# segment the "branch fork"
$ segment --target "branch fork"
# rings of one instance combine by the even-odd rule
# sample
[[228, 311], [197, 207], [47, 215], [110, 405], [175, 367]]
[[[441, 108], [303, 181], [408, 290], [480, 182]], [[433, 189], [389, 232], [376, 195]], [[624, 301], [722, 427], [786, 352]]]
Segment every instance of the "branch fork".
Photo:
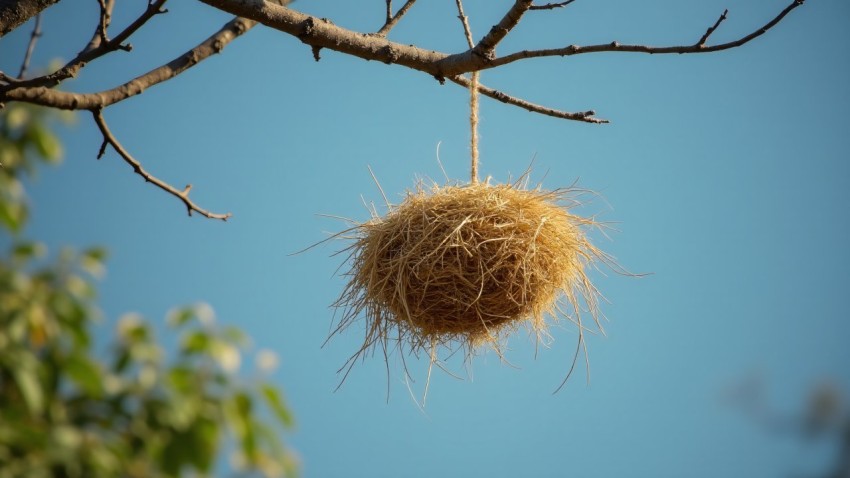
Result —
[[[167, 0], [149, 0], [146, 9], [126, 28], [110, 40], [108, 33], [116, 0], [98, 0], [100, 16], [91, 39], [75, 58], [54, 73], [30, 79], [24, 78], [29, 60], [28, 54], [17, 77], [0, 72], [0, 108], [7, 101], [19, 101], [53, 108], [90, 111], [103, 136], [98, 158], [102, 157], [109, 145], [143, 178], [182, 201], [190, 215], [194, 212], [213, 219], [227, 220], [231, 215], [210, 212], [200, 207], [189, 198], [191, 184], [180, 190], [151, 175], [120, 143], [110, 131], [102, 114], [104, 108], [144, 92], [148, 88], [175, 77], [225, 48], [232, 41], [259, 23], [297, 38], [310, 47], [316, 61], [324, 48], [364, 59], [399, 65], [431, 75], [443, 84], [447, 79], [474, 92], [528, 111], [557, 118], [596, 124], [609, 123], [606, 119], [597, 118], [593, 110], [570, 112], [542, 106], [488, 87], [465, 75], [527, 59], [604, 52], [664, 54], [707, 53], [734, 48], [745, 44], [769, 31], [794, 9], [804, 4], [804, 0], [794, 0], [765, 25], [734, 41], [712, 45], [708, 44], [709, 39], [727, 18], [729, 13], [726, 9], [694, 44], [683, 46], [654, 46], [613, 42], [585, 46], [573, 45], [557, 48], [518, 51], [500, 56], [496, 52], [498, 46], [513, 30], [528, 11], [550, 11], [563, 8], [576, 0], [571, 0], [535, 5], [533, 0], [514, 0], [501, 19], [480, 41], [474, 43], [468, 19], [463, 10], [462, 0], [455, 0], [469, 49], [451, 54], [390, 41], [386, 37], [414, 6], [416, 0], [408, 0], [393, 14], [392, 0], [386, 0], [386, 13], [381, 27], [375, 33], [361, 33], [338, 26], [329, 20], [310, 16], [288, 8], [289, 0], [200, 0], [213, 7], [237, 16], [206, 40], [172, 61], [109, 90], [84, 94], [55, 90], [56, 86], [73, 77], [88, 63], [116, 50], [128, 51], [133, 47], [125, 41], [154, 17], [167, 11], [163, 8]], [[20, 18], [15, 17], [0, 28], [0, 35], [20, 24]], [[39, 33], [37, 23], [28, 48], [33, 49]]]

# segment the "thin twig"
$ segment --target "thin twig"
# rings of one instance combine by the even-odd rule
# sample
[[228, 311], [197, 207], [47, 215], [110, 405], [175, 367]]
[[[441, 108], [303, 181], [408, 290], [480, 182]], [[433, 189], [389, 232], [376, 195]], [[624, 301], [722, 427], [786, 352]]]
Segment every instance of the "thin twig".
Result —
[[576, 0], [569, 0], [561, 2], [552, 3], [536, 6], [531, 6], [528, 10], [550, 10], [558, 8], [562, 8], [574, 2]]
[[5, 73], [2, 71], [0, 71], [0, 86], [13, 85], [20, 83], [20, 80], [19, 80], [15, 77], [10, 76]]
[[386, 36], [389, 32], [416, 2], [416, 0], [408, 0], [399, 10], [394, 16], [390, 17], [391, 9], [390, 1], [388, 4], [388, 18], [385, 24], [374, 34], [381, 37]]
[[697, 44], [700, 46], [704, 46], [705, 43], [711, 35], [727, 17], [728, 9], [725, 9], [714, 25], [707, 29], [706, 33], [701, 37]]
[[519, 22], [526, 11], [531, 7], [533, 0], [516, 0], [514, 4], [508, 11], [497, 25], [493, 26], [491, 30], [479, 42], [473, 49], [474, 53], [484, 58], [491, 58], [495, 56], [495, 48], [500, 41], [504, 39], [507, 35]]
[[100, 8], [100, 20], [92, 39], [90, 45], [95, 43], [100, 44], [106, 44], [109, 42], [107, 33], [109, 25], [111, 24], [111, 17], [114, 6], [114, 0], [98, 0]]
[[41, 25], [41, 13], [37, 13], [35, 20], [35, 23], [26, 51], [20, 70], [18, 77], [22, 79], [25, 77], [29, 64], [37, 42], [38, 38], [42, 36]]
[[[733, 48], [744, 44], [760, 36], [780, 22], [790, 11], [803, 4], [805, 0], [794, 0], [772, 20], [757, 30], [735, 41], [713, 46], [700, 45], [664, 47], [655, 47], [643, 45], [622, 45], [616, 42], [582, 47], [574, 45], [556, 49], [521, 51], [491, 60], [468, 50], [452, 55], [407, 44], [396, 43], [375, 35], [366, 35], [335, 25], [331, 22], [269, 3], [260, 8], [252, 2], [232, 2], [228, 0], [200, 0], [204, 3], [255, 21], [259, 20], [266, 26], [297, 37], [309, 45], [328, 49], [364, 59], [396, 64], [429, 74], [440, 80], [477, 70], [485, 70], [528, 58], [552, 56], [564, 56], [600, 52], [636, 52], [656, 54], [706, 53]], [[0, 103], [7, 101], [21, 101], [69, 109], [89, 109], [103, 103], [103, 99], [88, 95], [63, 94], [46, 88], [28, 88], [32, 86], [55, 86], [68, 71], [63, 69], [58, 80], [51, 85], [49, 76], [35, 81], [10, 81], [7, 75], [4, 79], [0, 74]], [[145, 86], [169, 79], [175, 75], [166, 75], [160, 70], [155, 73], [156, 78], [146, 75], [124, 85], [129, 89], [125, 92], [109, 90], [109, 104], [139, 93], [138, 86]], [[542, 108], [551, 116], [585, 121], [589, 118]], [[156, 0], [152, 5], [162, 4], [165, 0]], [[541, 110], [522, 106], [531, 111]], [[503, 96], [502, 101], [508, 102]]]
[[386, 0], [386, 11], [385, 24], [388, 24], [391, 20], [393, 15], [392, 14], [392, 0]]
[[103, 136], [103, 142], [97, 156], [99, 160], [105, 153], [107, 146], [111, 146], [132, 168], [134, 172], [138, 174], [144, 178], [146, 182], [149, 182], [181, 200], [187, 208], [187, 212], [191, 216], [193, 211], [211, 219], [217, 219], [225, 221], [233, 215], [229, 213], [222, 214], [210, 212], [197, 206], [189, 197], [192, 186], [188, 185], [182, 190], [177, 189], [147, 172], [142, 166], [121, 144], [115, 137], [109, 129], [103, 116], [101, 108], [91, 110], [94, 120]]
[[804, 4], [804, 0], [795, 0], [774, 18], [760, 28], [737, 40], [717, 45], [707, 46], [697, 43], [687, 46], [655, 47], [644, 45], [637, 45], [621, 44], [615, 41], [610, 43], [586, 46], [571, 45], [563, 48], [539, 50], [525, 50], [494, 59], [487, 63], [487, 68], [494, 68], [524, 59], [553, 56], [569, 56], [588, 53], [609, 52], [629, 52], [655, 54], [670, 54], [707, 53], [725, 50], [741, 46], [762, 35], [776, 25], [789, 13], [794, 9]]
[[[368, 35], [338, 26], [327, 20], [311, 16], [294, 10], [282, 8], [269, 3], [263, 3], [261, 8], [256, 1], [200, 0], [201, 2], [227, 12], [261, 22], [268, 27], [296, 37], [307, 45], [317, 46], [367, 60], [373, 60], [402, 66], [429, 74], [439, 80], [477, 70], [485, 70], [530, 57], [569, 55], [599, 51], [639, 51], [649, 53], [704, 53], [733, 47], [749, 41], [763, 33], [758, 31], [732, 44], [702, 48], [692, 46], [661, 48], [642, 46], [624, 46], [616, 43], [586, 47], [570, 46], [558, 49], [525, 51], [492, 60], [486, 56], [481, 56], [487, 51], [464, 51], [453, 55], [408, 44], [393, 42], [374, 34]], [[512, 28], [514, 19], [518, 22], [522, 8], [531, 6], [529, 1], [517, 0], [510, 12], [516, 13], [513, 20], [503, 18], [490, 40], [503, 39], [507, 32], [497, 32], [506, 24]], [[788, 13], [790, 9], [802, 4], [804, 0], [794, 0], [791, 6], [762, 29], [770, 28]], [[488, 43], [482, 40], [479, 44], [482, 48]]]
[[468, 22], [468, 17], [465, 15], [462, 3], [462, 0], [456, 0], [456, 3], [458, 11], [458, 17], [462, 23], [464, 31], [469, 47], [472, 48], [474, 47], [474, 43], [472, 35], [470, 26]]
[[195, 47], [170, 62], [112, 89], [84, 94], [61, 91], [43, 86], [30, 88], [20, 87], [21, 83], [13, 83], [8, 86], [9, 91], [4, 92], [0, 89], [0, 102], [7, 100], [21, 101], [60, 109], [79, 110], [86, 110], [105, 107], [142, 93], [148, 88], [175, 77], [225, 48], [230, 42], [256, 25], [254, 21], [237, 17], [226, 24], [217, 32]]
[[[485, 86], [479, 83], [478, 88], [479, 93], [498, 101], [525, 109], [531, 112], [537, 113], [557, 118], [597, 124], [603, 124], [610, 122], [607, 120], [594, 117], [596, 113], [593, 110], [581, 112], [568, 112], [554, 109], [535, 104], [506, 94], [500, 91]], [[468, 78], [459, 75], [446, 78], [451, 81], [466, 88], [471, 87], [471, 82]]]
[[[138, 18], [115, 37], [105, 43], [101, 42], [99, 34], [101, 27], [100, 23], [88, 45], [73, 59], [57, 71], [47, 75], [26, 80], [15, 84], [13, 88], [40, 86], [51, 88], [56, 86], [66, 79], [75, 77], [84, 66], [94, 60], [106, 54], [116, 50], [130, 51], [131, 46], [123, 43], [134, 33], [156, 15], [167, 12], [163, 7], [167, 0], [151, 0], [146, 9]], [[0, 88], [0, 92], [11, 89], [10, 85]]]

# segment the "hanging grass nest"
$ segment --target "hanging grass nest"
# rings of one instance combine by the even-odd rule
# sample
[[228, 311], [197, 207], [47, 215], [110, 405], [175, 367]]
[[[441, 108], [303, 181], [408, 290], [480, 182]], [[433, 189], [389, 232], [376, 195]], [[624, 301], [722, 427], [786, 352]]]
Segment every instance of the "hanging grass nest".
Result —
[[572, 189], [553, 190], [526, 189], [517, 183], [503, 185], [477, 184], [417, 187], [398, 205], [391, 205], [387, 214], [351, 228], [350, 233], [348, 284], [335, 305], [343, 310], [335, 333], [365, 318], [366, 337], [362, 347], [347, 363], [348, 371], [356, 359], [381, 347], [385, 356], [394, 345], [404, 354], [427, 352], [435, 363], [437, 350], [443, 345], [453, 352], [460, 348], [470, 352], [483, 345], [490, 345], [498, 352], [505, 336], [525, 325], [539, 338], [547, 336], [547, 317], [567, 317], [579, 326], [579, 346], [582, 335], [581, 311], [589, 312], [597, 326], [597, 292], [585, 273], [591, 262], [611, 260], [587, 240], [586, 229], [597, 226], [596, 221], [569, 213], [583, 191]]

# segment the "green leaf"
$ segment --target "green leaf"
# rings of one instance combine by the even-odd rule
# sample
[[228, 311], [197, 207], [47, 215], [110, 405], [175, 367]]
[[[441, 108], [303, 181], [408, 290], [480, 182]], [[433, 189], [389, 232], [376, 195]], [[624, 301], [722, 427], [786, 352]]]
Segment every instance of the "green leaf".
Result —
[[24, 157], [18, 144], [3, 140], [2, 136], [0, 136], [0, 162], [6, 174], [13, 174], [22, 161]]
[[68, 374], [69, 378], [83, 390], [87, 394], [95, 398], [100, 398], [103, 394], [103, 379], [101, 371], [94, 362], [87, 357], [81, 354], [74, 354], [68, 358], [65, 364], [65, 370]]
[[6, 228], [15, 233], [20, 231], [28, 216], [26, 207], [24, 203], [9, 202], [0, 200], [0, 221]]
[[254, 464], [256, 460], [258, 451], [257, 444], [257, 432], [253, 418], [253, 400], [251, 396], [244, 391], [237, 391], [231, 398], [231, 402], [228, 407], [233, 409], [234, 414], [231, 418], [232, 421], [230, 425], [234, 429], [239, 446], [242, 452], [249, 463]]
[[79, 299], [93, 299], [96, 294], [94, 287], [92, 284], [83, 278], [77, 275], [70, 275], [65, 278], [65, 288]]
[[194, 466], [203, 473], [208, 473], [213, 465], [218, 441], [219, 431], [219, 427], [214, 421], [207, 419], [199, 419], [189, 431], [191, 438], [192, 448], [191, 459]]
[[179, 475], [182, 467], [188, 460], [188, 451], [185, 443], [181, 443], [185, 437], [182, 433], [177, 433], [164, 445], [160, 459], [160, 466], [165, 475], [171, 477], [175, 477]]
[[197, 399], [198, 398], [180, 395], [172, 397], [169, 401], [166, 411], [167, 413], [163, 415], [164, 421], [168, 423], [177, 430], [182, 432], [189, 428], [192, 423], [198, 418], [198, 411], [201, 405]]
[[31, 115], [29, 110], [23, 106], [15, 105], [17, 106], [10, 106], [8, 112], [4, 115], [6, 124], [10, 129], [17, 129], [28, 123], [31, 119]]
[[182, 347], [182, 351], [187, 354], [200, 353], [208, 353], [211, 348], [212, 339], [208, 333], [201, 331], [194, 331], [184, 336]]
[[208, 473], [214, 463], [216, 456], [215, 452], [217, 447], [219, 431], [218, 425], [214, 421], [207, 419], [199, 419], [192, 423], [191, 427], [184, 431], [176, 431], [172, 433], [162, 452], [161, 461], [163, 470], [170, 476], [179, 476], [182, 469], [188, 465], [203, 473]]
[[46, 253], [46, 248], [44, 244], [39, 242], [32, 242], [28, 241], [16, 244], [12, 251], [12, 254], [15, 260], [22, 262], [41, 257]]
[[105, 248], [92, 248], [83, 252], [80, 257], [80, 266], [93, 277], [100, 278], [105, 274], [105, 268], [104, 263], [107, 254]]
[[129, 348], [125, 346], [121, 346], [117, 353], [118, 354], [113, 366], [112, 369], [114, 373], [121, 373], [126, 370], [128, 366], [131, 362], [131, 354]]
[[186, 324], [190, 321], [195, 317], [195, 312], [193, 308], [189, 307], [183, 307], [170, 312], [167, 318], [167, 321], [170, 327], [176, 328]]
[[121, 317], [118, 322], [116, 329], [118, 337], [124, 342], [129, 344], [147, 343], [150, 338], [149, 329], [138, 314], [129, 313]]
[[61, 161], [63, 151], [62, 146], [58, 138], [51, 132], [41, 124], [36, 123], [31, 126], [30, 134], [30, 138], [40, 156], [47, 162], [55, 164]]
[[82, 257], [97, 261], [104, 262], [108, 256], [108, 251], [103, 247], [92, 247], [87, 249], [82, 252]]
[[223, 339], [231, 344], [239, 347], [243, 347], [248, 344], [248, 340], [247, 336], [244, 331], [236, 327], [228, 326], [223, 331], [221, 335]]
[[197, 376], [195, 372], [187, 367], [183, 366], [175, 366], [167, 374], [169, 384], [171, 385], [173, 389], [181, 393], [185, 393], [196, 390], [196, 378]]
[[210, 347], [210, 354], [215, 360], [224, 372], [234, 373], [238, 370], [241, 363], [241, 356], [239, 350], [234, 346], [220, 340], [215, 340]]
[[278, 419], [285, 427], [290, 428], [294, 426], [294, 420], [293, 416], [285, 402], [283, 396], [276, 388], [269, 384], [264, 384], [259, 388], [268, 405]]
[[56, 426], [51, 429], [51, 437], [52, 445], [60, 448], [64, 448], [72, 450], [75, 450], [79, 447], [83, 440], [82, 434], [73, 427], [65, 425]]
[[[54, 264], [33, 268], [30, 263], [43, 249], [38, 243], [12, 243], [0, 264], [0, 478], [19, 476], [151, 476], [168, 477], [208, 475], [221, 466], [221, 455], [239, 449], [247, 473], [270, 476], [293, 472], [296, 466], [278, 434], [294, 420], [282, 393], [270, 384], [255, 383], [224, 371], [237, 369], [240, 350], [234, 345], [247, 342], [238, 330], [213, 327], [211, 307], [192, 307], [176, 321], [187, 322], [192, 313], [197, 321], [182, 330], [179, 344], [185, 355], [165, 352], [153, 333], [155, 325], [138, 315], [126, 315], [119, 321], [116, 344], [104, 350], [95, 346], [93, 326], [98, 316], [94, 307], [92, 281], [79, 268], [100, 263], [106, 257], [102, 249], [62, 255]], [[10, 196], [3, 189], [6, 179], [0, 171], [0, 204]], [[166, 342], [174, 353], [174, 339]]]
[[44, 400], [43, 391], [40, 384], [34, 367], [21, 367], [14, 371], [15, 380], [26, 404], [32, 415], [39, 415], [42, 411], [44, 407]]
[[240, 392], [236, 393], [233, 398], [239, 418], [245, 422], [249, 421], [253, 410], [253, 402], [251, 397], [248, 393]]

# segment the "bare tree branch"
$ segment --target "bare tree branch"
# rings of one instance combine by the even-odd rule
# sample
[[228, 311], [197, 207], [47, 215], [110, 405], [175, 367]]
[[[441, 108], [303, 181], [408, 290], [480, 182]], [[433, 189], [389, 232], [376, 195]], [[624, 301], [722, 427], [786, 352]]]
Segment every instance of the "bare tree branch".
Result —
[[531, 6], [528, 10], [550, 10], [558, 8], [562, 8], [574, 2], [576, 0], [569, 0], [561, 2], [552, 3], [536, 6]]
[[256, 22], [243, 18], [235, 18], [226, 24], [217, 32], [203, 42], [167, 64], [152, 70], [120, 86], [100, 92], [83, 94], [61, 91], [42, 86], [30, 88], [21, 87], [13, 83], [9, 91], [0, 91], [0, 102], [14, 100], [62, 109], [77, 110], [103, 108], [144, 92], [148, 88], [177, 76], [202, 61], [219, 52], [231, 42], [254, 26]]
[[197, 206], [189, 197], [192, 186], [188, 185], [182, 190], [177, 189], [147, 172], [142, 166], [121, 144], [110, 131], [102, 114], [102, 109], [93, 109], [92, 112], [94, 120], [103, 136], [103, 142], [97, 156], [99, 160], [105, 153], [107, 146], [111, 146], [132, 168], [134, 172], [138, 174], [144, 178], [146, 182], [149, 182], [181, 200], [187, 208], [188, 216], [194, 211], [208, 218], [225, 221], [233, 215], [229, 213], [222, 214], [210, 212]]
[[526, 11], [531, 7], [533, 0], [516, 0], [514, 4], [509, 10], [498, 24], [492, 27], [485, 37], [480, 40], [473, 50], [475, 54], [488, 59], [495, 57], [495, 48], [500, 41], [517, 25]]
[[56, 3], [61, 0], [0, 0], [0, 38], [15, 29], [48, 7]]
[[[604, 44], [585, 46], [570, 45], [564, 48], [537, 50], [525, 50], [494, 59], [487, 66], [493, 68], [524, 59], [553, 56], [569, 56], [588, 53], [607, 52], [633, 52], [653, 54], [664, 54], [707, 53], [725, 50], [741, 46], [762, 35], [772, 28], [794, 9], [802, 5], [805, 0], [794, 0], [791, 4], [765, 25], [753, 32], [737, 40], [717, 45], [707, 46], [698, 42], [692, 45], [686, 46], [656, 47], [641, 45], [622, 44], [615, 42]], [[708, 35], [703, 35], [706, 40]], [[712, 34], [714, 29], [710, 29]]]
[[[238, 16], [252, 19], [269, 27], [294, 36], [309, 46], [324, 48], [358, 57], [363, 59], [379, 61], [389, 64], [395, 63], [439, 77], [471, 71], [473, 69], [457, 69], [458, 65], [469, 66], [471, 56], [467, 51], [454, 57], [446, 54], [409, 45], [392, 42], [381, 36], [364, 34], [343, 28], [333, 24], [330, 20], [310, 16], [297, 11], [260, 0], [201, 0], [203, 3]], [[484, 65], [483, 61], [479, 59], [478, 64]]]
[[[129, 51], [132, 47], [123, 43], [134, 33], [156, 15], [167, 12], [162, 8], [167, 0], [161, 0], [151, 1], [144, 12], [133, 22], [113, 39], [105, 42], [101, 40], [106, 37], [106, 32], [111, 16], [112, 0], [105, 5], [109, 9], [104, 12], [104, 3], [101, 2], [101, 14], [100, 21], [88, 45], [73, 59], [57, 71], [47, 75], [15, 83], [14, 88], [36, 86], [41, 86], [52, 88], [68, 78], [75, 77], [86, 64], [108, 53], [118, 50]], [[2, 98], [2, 92], [11, 88], [9, 87], [0, 87], [0, 98]]]
[[462, 0], [456, 0], [456, 3], [458, 11], [458, 17], [462, 24], [467, 41], [470, 48], [474, 48], [474, 40], [473, 40], [470, 26], [468, 22], [468, 17], [465, 15], [462, 3]]
[[[0, 71], [0, 88], [7, 85], [16, 84], [20, 82], [16, 77], [10, 76], [5, 74], [4, 72]], [[0, 103], [1, 106], [3, 104], [1, 103]]]
[[[485, 86], [479, 83], [478, 88], [479, 93], [501, 102], [522, 108], [532, 112], [541, 114], [552, 117], [596, 124], [605, 124], [610, 122], [607, 120], [594, 117], [596, 113], [592, 110], [583, 112], [568, 112], [554, 109], [535, 104], [506, 94], [500, 91]], [[463, 87], [468, 88], [471, 86], [471, 82], [468, 78], [458, 75], [449, 77], [447, 79]]]
[[[616, 42], [582, 47], [574, 45], [563, 48], [540, 50], [526, 50], [490, 60], [469, 50], [451, 55], [410, 45], [395, 43], [375, 35], [366, 35], [340, 27], [327, 20], [314, 17], [260, 0], [201, 0], [202, 2], [219, 9], [257, 21], [269, 27], [297, 37], [307, 45], [324, 48], [365, 59], [400, 65], [432, 75], [439, 79], [479, 70], [493, 68], [527, 58], [551, 56], [561, 56], [608, 51], [620, 51], [654, 53], [703, 53], [728, 49], [742, 45], [761, 35], [781, 20], [793, 9], [803, 4], [804, 0], [795, 0], [775, 18], [758, 30], [736, 41], [714, 46], [700, 46], [696, 44], [689, 46], [657, 47], [642, 45], [622, 45]], [[530, 0], [517, 0], [507, 15], [475, 48], [484, 47], [503, 38], [530, 4]]]
[[[736, 41], [708, 47], [699, 43], [689, 46], [667, 47], [654, 47], [642, 45], [622, 45], [614, 43], [581, 47], [575, 45], [560, 49], [522, 51], [488, 61], [469, 50], [452, 55], [391, 42], [375, 35], [366, 35], [339, 27], [327, 20], [314, 18], [288, 8], [259, 0], [201, 0], [206, 3], [218, 8], [252, 16], [268, 26], [298, 37], [303, 42], [315, 48], [327, 48], [363, 58], [399, 64], [431, 74], [440, 79], [458, 76], [466, 72], [493, 68], [526, 58], [559, 55], [563, 56], [604, 51], [618, 51], [656, 53], [698, 53], [722, 50], [739, 46], [761, 35], [779, 22], [793, 9], [803, 4], [803, 0], [795, 0], [778, 15], [760, 29]], [[167, 64], [113, 89], [91, 94], [80, 94], [56, 91], [46, 87], [28, 87], [30, 80], [18, 81], [5, 75], [0, 76], [7, 84], [0, 86], [0, 101], [21, 101], [67, 109], [85, 109], [102, 108], [140, 93], [149, 87], [172, 78], [221, 49], [234, 38], [253, 26], [255, 21], [237, 18], [199, 46]], [[518, 0], [499, 24], [473, 49], [499, 41], [516, 23], [532, 4], [527, 0]], [[150, 7], [137, 21], [109, 43], [114, 46], [146, 22], [149, 17], [156, 14], [165, 0], [151, 0]], [[536, 106], [529, 110], [552, 116], [590, 122], [589, 115], [563, 112]], [[711, 33], [720, 25], [719, 21], [710, 29]], [[78, 58], [89, 58], [85, 53]]]
[[720, 25], [727, 18], [728, 10], [729, 9], [725, 9], [714, 25], [707, 29], [706, 33], [703, 35], [697, 43], [697, 45], [703, 46], [711, 35]]
[[[479, 93], [507, 104], [552, 117], [596, 124], [609, 123], [606, 119], [597, 118], [594, 111], [568, 112], [541, 106], [488, 87], [467, 78], [463, 74], [497, 67], [528, 58], [573, 55], [600, 52], [636, 52], [654, 54], [706, 53], [738, 47], [764, 34], [806, 0], [795, 0], [761, 28], [735, 41], [709, 46], [705, 43], [726, 19], [728, 11], [724, 12], [694, 45], [657, 47], [643, 45], [622, 45], [616, 42], [586, 46], [573, 45], [562, 48], [519, 51], [499, 58], [495, 53], [496, 47], [518, 24], [527, 11], [560, 9], [574, 2], [569, 0], [533, 6], [534, 0], [515, 0], [503, 17], [478, 43], [474, 43], [468, 20], [463, 10], [462, 0], [455, 0], [469, 49], [453, 55], [389, 41], [386, 36], [417, 1], [409, 0], [393, 15], [392, 0], [386, 0], [387, 11], [385, 23], [375, 34], [365, 34], [336, 26], [330, 20], [313, 17], [286, 7], [292, 0], [200, 0], [212, 7], [238, 15], [217, 32], [195, 47], [170, 62], [114, 88], [96, 93], [75, 93], [52, 89], [66, 79], [76, 76], [86, 63], [119, 49], [129, 51], [131, 47], [123, 42], [157, 14], [164, 13], [163, 6], [167, 0], [149, 0], [145, 11], [113, 39], [109, 39], [108, 30], [116, 0], [97, 0], [100, 7], [100, 19], [89, 43], [74, 59], [52, 74], [30, 79], [12, 77], [0, 71], [0, 106], [6, 101], [20, 101], [54, 108], [90, 111], [103, 137], [98, 159], [110, 145], [143, 179], [181, 200], [190, 215], [194, 211], [208, 218], [227, 220], [231, 214], [212, 213], [197, 206], [189, 197], [191, 184], [180, 190], [149, 174], [110, 132], [102, 113], [104, 108], [141, 93], [150, 87], [173, 78], [226, 47], [230, 42], [259, 23], [296, 37], [311, 48], [316, 59], [320, 50], [325, 48], [364, 59], [400, 65], [432, 75], [442, 82], [447, 79], [472, 91], [475, 102]], [[0, 36], [10, 31], [58, 0], [0, 0]], [[40, 31], [38, 17], [19, 77], [24, 75]], [[473, 146], [475, 142], [475, 129], [473, 124]]]
[[18, 78], [23, 79], [27, 72], [28, 67], [38, 39], [42, 35], [41, 26], [41, 12], [35, 16], [35, 23], [25, 54], [18, 76]]
[[386, 36], [389, 32], [416, 2], [416, 0], [408, 0], [399, 10], [394, 16], [390, 16], [391, 10], [391, 1], [387, 2], [388, 10], [388, 16], [385, 23], [375, 34], [382, 37]]
[[98, 0], [100, 8], [100, 20], [94, 36], [90, 45], [94, 45], [96, 41], [100, 44], [105, 44], [109, 43], [107, 30], [111, 23], [111, 18], [115, 3], [115, 0]]

